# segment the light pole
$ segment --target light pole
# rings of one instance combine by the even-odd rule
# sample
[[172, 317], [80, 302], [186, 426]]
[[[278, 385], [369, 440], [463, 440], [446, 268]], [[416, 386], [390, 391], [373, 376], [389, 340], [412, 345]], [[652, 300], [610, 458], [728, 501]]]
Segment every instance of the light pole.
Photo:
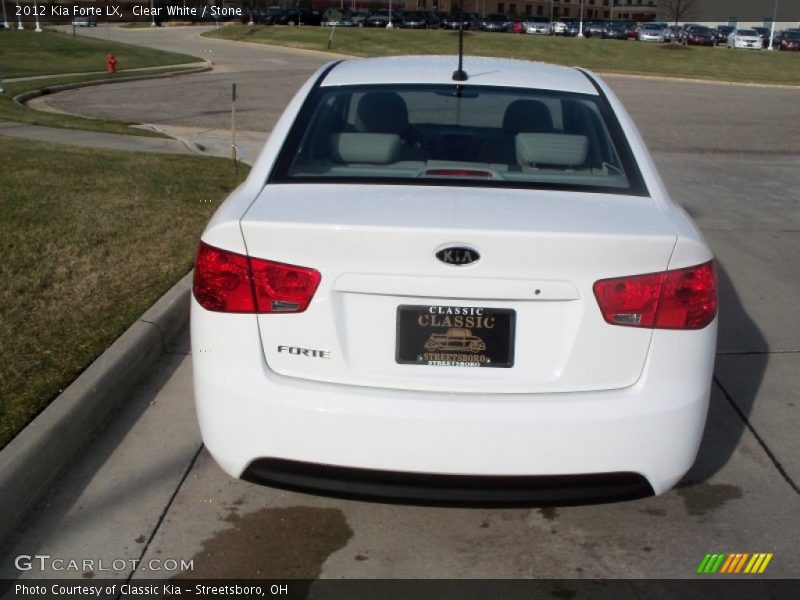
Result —
[[771, 26], [770, 37], [769, 50], [774, 50], [774, 46], [773, 41], [774, 43], [775, 24], [777, 19], [777, 14], [778, 10], [779, 0], [775, 0], [773, 16]]
[[2, 1], [3, 17], [3, 25], [4, 29], [8, 29], [9, 27], [7, 19], [6, 9], [5, 4], [5, 0], [1, 0], [0, 1]]
[[151, 27], [155, 27], [156, 26], [154, 16], [155, 15], [154, 10], [154, 0], [150, 0], [151, 16]]
[[18, 20], [18, 25], [17, 29], [19, 30], [23, 30], [24, 28], [23, 24], [22, 23], [20, 13], [21, 13], [21, 9], [19, 6], [19, 1], [17, 0], [16, 5], [17, 3], [18, 10], [17, 14]]
[[584, 4], [584, 0], [581, 0], [580, 5], [580, 11], [579, 28], [578, 37], [584, 37], [583, 30], [583, 26]]
[[35, 23], [35, 32], [42, 32], [42, 30], [39, 23], [38, 12], [38, 3], [36, 0], [34, 1]]

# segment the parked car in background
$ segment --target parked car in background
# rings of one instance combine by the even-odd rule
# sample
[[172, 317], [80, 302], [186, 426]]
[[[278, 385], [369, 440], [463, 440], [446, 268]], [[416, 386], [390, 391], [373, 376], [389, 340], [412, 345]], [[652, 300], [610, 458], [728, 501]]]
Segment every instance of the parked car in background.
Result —
[[781, 31], [780, 34], [776, 34], [773, 43], [773, 48], [774, 48], [784, 51], [800, 51], [800, 29], [790, 29]]
[[326, 27], [331, 26], [338, 26], [343, 13], [339, 8], [328, 8], [323, 12], [322, 16], [321, 25]]
[[399, 27], [405, 29], [428, 29], [428, 18], [426, 13], [422, 12], [410, 12], [405, 14], [399, 24]]
[[685, 29], [682, 35], [684, 44], [690, 45], [714, 46], [716, 42], [715, 31], [708, 27], [699, 25], [692, 25]]
[[716, 45], [727, 45], [728, 36], [734, 31], [735, 27], [728, 25], [721, 25], [716, 27], [715, 32], [715, 41]]
[[76, 16], [72, 21], [72, 25], [76, 27], [97, 27], [98, 22], [96, 16]]
[[677, 43], [679, 41], [681, 32], [681, 27], [676, 25], [667, 26], [664, 30], [664, 36], [665, 42], [673, 42]]
[[579, 28], [579, 21], [577, 18], [565, 17], [560, 17], [553, 25], [553, 31], [555, 35], [570, 35], [566, 32], [570, 29], [570, 26], [574, 26], [576, 29]]
[[371, 11], [367, 10], [359, 10], [351, 14], [351, 18], [355, 27], [363, 27], [367, 18], [371, 15]]
[[393, 27], [398, 26], [402, 20], [403, 16], [401, 11], [391, 11], [391, 17], [389, 10], [378, 10], [371, 14], [365, 21], [365, 27], [376, 28], [386, 28], [391, 21]]
[[462, 22], [464, 30], [477, 29], [479, 24], [479, 16], [475, 13], [453, 13], [446, 16], [441, 22], [441, 27], [447, 29], [454, 30], [458, 30]]
[[507, 32], [509, 27], [510, 21], [507, 15], [498, 13], [496, 14], [490, 14], [481, 20], [480, 25], [480, 30], [490, 32]]
[[769, 28], [760, 26], [752, 27], [752, 29], [756, 31], [760, 37], [762, 41], [762, 48], [766, 48], [769, 46], [771, 31]]
[[638, 30], [637, 37], [637, 41], [642, 41], [665, 42], [665, 35], [666, 25], [662, 23], [645, 23], [640, 26]]
[[424, 13], [426, 17], [428, 29], [439, 29], [441, 26], [441, 19], [437, 13], [429, 11]]
[[539, 35], [552, 35], [553, 31], [551, 21], [546, 17], [540, 17], [527, 17], [523, 22], [523, 29], [525, 33]]
[[575, 502], [662, 494], [678, 483], [696, 460], [708, 411], [717, 335], [717, 279], [713, 255], [692, 219], [671, 200], [639, 132], [616, 94], [597, 76], [585, 70], [518, 60], [464, 57], [465, 81], [453, 81], [454, 57], [406, 56], [330, 62], [315, 72], [287, 106], [244, 183], [231, 194], [203, 231], [196, 258], [191, 300], [191, 335], [194, 395], [204, 447], [229, 475], [268, 485], [415, 499]]
[[[257, 10], [254, 14], [254, 19], [257, 23], [265, 25], [271, 25], [280, 24], [287, 12], [288, 11], [282, 9], [273, 7], [260, 10]], [[284, 20], [282, 24], [286, 24]]]
[[602, 34], [602, 39], [628, 40], [628, 29], [626, 24], [621, 22], [607, 22], [604, 27]]
[[524, 29], [524, 25], [522, 21], [511, 19], [509, 22], [507, 31], [510, 33], [521, 34], [525, 33]]
[[743, 49], [761, 49], [762, 45], [761, 38], [755, 30], [751, 28], [746, 28], [744, 29], [738, 29], [732, 32], [728, 38], [728, 48]]
[[597, 20], [591, 21], [585, 21], [583, 29], [583, 33], [585, 37], [601, 36], [605, 25], [605, 21]]
[[639, 23], [635, 21], [622, 21], [626, 28], [627, 32], [627, 38], [634, 40], [637, 38]]

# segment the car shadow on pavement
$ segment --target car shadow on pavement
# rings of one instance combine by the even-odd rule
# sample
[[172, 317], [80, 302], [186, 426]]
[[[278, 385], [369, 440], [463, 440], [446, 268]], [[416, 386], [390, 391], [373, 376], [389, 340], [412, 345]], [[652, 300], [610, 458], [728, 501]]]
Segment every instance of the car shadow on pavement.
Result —
[[[725, 350], [718, 351], [708, 416], [704, 434], [695, 464], [676, 487], [683, 488], [706, 482], [725, 467], [731, 459], [748, 427], [748, 422], [766, 371], [769, 355], [767, 351], [768, 342], [743, 305], [733, 283], [726, 270], [717, 259], [719, 322], [718, 347]], [[720, 377], [720, 357], [732, 354], [746, 354], [749, 358], [746, 388], [734, 390], [726, 389]]]

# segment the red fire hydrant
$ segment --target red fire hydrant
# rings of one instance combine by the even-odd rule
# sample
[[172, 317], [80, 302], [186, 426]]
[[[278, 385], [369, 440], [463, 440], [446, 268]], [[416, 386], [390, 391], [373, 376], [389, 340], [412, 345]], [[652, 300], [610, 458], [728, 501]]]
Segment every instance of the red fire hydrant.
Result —
[[116, 65], [117, 59], [113, 53], [109, 53], [107, 56], [107, 73], [116, 73]]

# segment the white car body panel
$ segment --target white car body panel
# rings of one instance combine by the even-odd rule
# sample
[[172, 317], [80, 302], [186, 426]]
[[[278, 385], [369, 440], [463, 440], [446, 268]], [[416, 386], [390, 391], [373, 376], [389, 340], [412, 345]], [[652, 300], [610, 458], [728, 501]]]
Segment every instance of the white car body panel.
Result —
[[[629, 273], [649, 273], [666, 269], [675, 244], [675, 234], [651, 200], [633, 197], [522, 190], [494, 190], [493, 199], [504, 211], [486, 212], [486, 189], [473, 188], [331, 185], [323, 198], [317, 185], [268, 185], [241, 222], [249, 254], [286, 263], [314, 266], [323, 276], [312, 308], [299, 315], [260, 315], [259, 322], [268, 365], [280, 374], [325, 381], [380, 387], [444, 391], [547, 392], [619, 388], [632, 385], [641, 374], [652, 330], [608, 326], [599, 316], [591, 285], [598, 279]], [[526, 369], [410, 368], [394, 361], [394, 343], [375, 343], [395, 338], [397, 305], [483, 306], [516, 309], [516, 358]], [[483, 257], [478, 263], [457, 270], [434, 259], [434, 251], [445, 242], [458, 242], [477, 249]], [[524, 300], [512, 300], [486, 288], [487, 279], [516, 281], [535, 280]], [[332, 354], [327, 361], [303, 361], [277, 350], [281, 345], [325, 350]], [[339, 279], [366, 274], [377, 287], [359, 291], [336, 289]], [[455, 296], [449, 278], [468, 276], [474, 280]], [[423, 296], [412, 282], [419, 277], [435, 278]], [[559, 293], [558, 284], [569, 287], [569, 294]]]
[[[202, 235], [205, 243], [238, 253], [318, 269], [323, 279], [306, 313], [264, 315], [212, 313], [192, 299], [192, 344], [196, 404], [204, 442], [218, 463], [232, 476], [239, 477], [253, 460], [263, 457], [386, 471], [464, 475], [549, 475], [626, 472], [643, 474], [657, 494], [671, 488], [692, 465], [703, 431], [713, 368], [717, 319], [700, 331], [677, 331], [616, 327], [603, 322], [591, 286], [598, 279], [694, 266], [713, 258], [694, 222], [670, 198], [633, 120], [607, 85], [589, 72], [537, 63], [464, 57], [471, 84], [557, 90], [596, 95], [595, 82], [618, 119], [642, 175], [649, 197], [536, 190], [336, 184], [321, 195], [314, 184], [264, 184], [303, 101], [330, 64], [317, 71], [288, 105], [244, 183], [221, 206]], [[515, 369], [472, 369], [399, 365], [392, 361], [394, 316], [398, 304], [510, 307], [519, 312], [517, 326], [535, 330], [539, 340], [517, 338]], [[344, 62], [328, 73], [322, 86], [386, 83], [451, 83], [454, 57], [402, 57]], [[432, 251], [446, 242], [478, 246], [482, 260], [459, 271], [436, 262]], [[290, 356], [275, 351], [278, 344], [331, 351], [330, 359]], [[433, 209], [448, 212], [447, 227], [423, 214]], [[523, 300], [531, 288], [543, 290], [543, 298]], [[485, 211], [488, 196], [504, 210]]]

